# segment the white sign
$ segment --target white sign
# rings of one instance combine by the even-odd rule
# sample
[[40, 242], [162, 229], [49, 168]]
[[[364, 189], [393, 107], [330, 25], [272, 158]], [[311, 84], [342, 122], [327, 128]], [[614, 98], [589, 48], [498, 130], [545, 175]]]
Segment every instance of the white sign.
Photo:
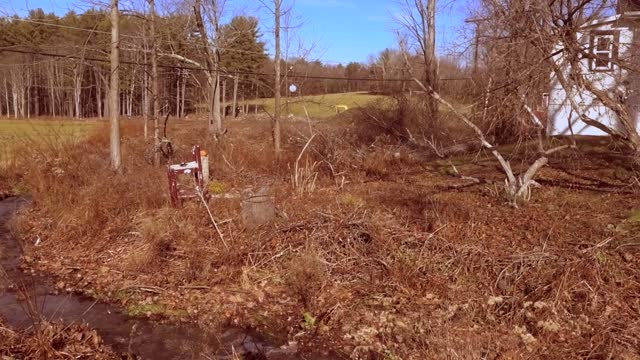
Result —
[[291, 93], [295, 93], [297, 90], [298, 89], [296, 85], [295, 84], [291, 84], [289, 88], [289, 90]]

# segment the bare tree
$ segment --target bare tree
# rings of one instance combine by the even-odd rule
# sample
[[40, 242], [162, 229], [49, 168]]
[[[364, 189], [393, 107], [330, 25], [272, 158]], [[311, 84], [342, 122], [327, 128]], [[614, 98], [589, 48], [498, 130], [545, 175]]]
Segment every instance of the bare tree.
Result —
[[[408, 37], [417, 48], [423, 60], [423, 69], [424, 83], [437, 92], [439, 90], [438, 81], [438, 68], [436, 54], [436, 0], [402, 0], [401, 4], [402, 10], [401, 15], [396, 16], [396, 20], [404, 29], [407, 33]], [[431, 98], [428, 104], [429, 115], [435, 120], [438, 116], [438, 108], [436, 100]]]
[[273, 0], [274, 4], [273, 15], [274, 13], [274, 28], [275, 50], [275, 95], [274, 93], [275, 101], [275, 110], [272, 128], [273, 133], [274, 149], [276, 156], [279, 157], [281, 152], [281, 85], [281, 33], [282, 0]]
[[111, 73], [110, 96], [110, 144], [111, 166], [114, 170], [121, 171], [122, 167], [120, 135], [119, 110], [119, 69], [120, 65], [119, 50], [120, 42], [119, 29], [119, 17], [118, 0], [111, 0], [111, 48], [110, 61]]
[[211, 89], [210, 96], [211, 105], [209, 119], [209, 128], [216, 139], [220, 138], [223, 134], [223, 129], [221, 113], [220, 94], [220, 85], [219, 62], [220, 58], [219, 51], [217, 44], [218, 40], [220, 19], [225, 3], [218, 0], [211, 0], [207, 8], [208, 19], [211, 25], [212, 36], [210, 37], [204, 22], [203, 13], [203, 6], [201, 0], [195, 0], [194, 13], [196, 21], [196, 25], [200, 34], [201, 46], [206, 60], [209, 85]]
[[160, 153], [158, 150], [160, 147], [160, 133], [159, 124], [160, 110], [158, 78], [158, 44], [156, 30], [157, 16], [155, 4], [155, 0], [149, 0], [150, 22], [151, 56], [151, 90], [153, 111], [152, 113], [154, 128], [154, 144], [155, 148], [153, 161], [155, 166], [158, 166], [160, 162]]
[[[150, 88], [149, 79], [148, 55], [148, 50], [147, 25], [146, 21], [142, 24], [143, 30], [143, 59], [144, 63], [143, 80], [143, 106], [144, 138], [147, 139], [148, 137], [148, 128], [150, 104], [150, 93], [149, 86]], [[155, 56], [158, 54], [154, 52]]]

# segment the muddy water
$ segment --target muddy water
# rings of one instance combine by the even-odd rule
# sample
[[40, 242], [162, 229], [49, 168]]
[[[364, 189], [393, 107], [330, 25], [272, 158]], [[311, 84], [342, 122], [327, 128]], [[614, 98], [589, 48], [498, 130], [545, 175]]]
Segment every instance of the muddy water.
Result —
[[[8, 275], [8, 281], [11, 285], [6, 292], [0, 286], [0, 315], [10, 327], [21, 329], [27, 328], [39, 317], [49, 320], [61, 320], [66, 323], [78, 322], [87, 324], [98, 331], [107, 344], [111, 345], [119, 353], [130, 353], [141, 359], [232, 359], [233, 350], [249, 359], [300, 359], [293, 348], [279, 347], [268, 343], [255, 332], [234, 328], [210, 330], [193, 324], [164, 324], [145, 319], [128, 317], [121, 309], [111, 305], [74, 295], [53, 295], [45, 279], [24, 274], [19, 269], [21, 250], [19, 243], [9, 232], [6, 223], [19, 207], [26, 205], [26, 199], [10, 198], [0, 202], [0, 264]], [[324, 356], [313, 356], [314, 359], [333, 358]], [[26, 297], [23, 291], [17, 292], [16, 288], [26, 289]]]

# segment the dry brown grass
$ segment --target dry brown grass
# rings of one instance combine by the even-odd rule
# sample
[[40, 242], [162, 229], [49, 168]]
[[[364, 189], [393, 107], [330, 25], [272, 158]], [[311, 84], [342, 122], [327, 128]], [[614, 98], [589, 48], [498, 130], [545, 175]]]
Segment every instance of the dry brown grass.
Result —
[[28, 330], [17, 332], [5, 327], [0, 322], [0, 357], [8, 359], [23, 359], [27, 360], [52, 359], [86, 359], [107, 360], [120, 358], [109, 347], [104, 345], [103, 341], [95, 331], [81, 325], [67, 325], [56, 323], [43, 322], [35, 325]]
[[[640, 206], [629, 185], [604, 173], [607, 158], [572, 152], [555, 159], [539, 178], [556, 182], [538, 191], [531, 204], [517, 211], [503, 204], [490, 183], [464, 187], [464, 180], [447, 175], [438, 163], [411, 160], [412, 147], [383, 136], [372, 146], [354, 142], [358, 129], [351, 123], [322, 122], [310, 130], [307, 122], [287, 123], [285, 152], [279, 162], [270, 153], [270, 134], [267, 119], [253, 118], [229, 122], [230, 136], [216, 147], [206, 140], [202, 125], [193, 121], [173, 125], [179, 158], [187, 158], [191, 143], [203, 143], [213, 155], [211, 176], [223, 184], [228, 198], [213, 198], [212, 209], [230, 247], [223, 247], [200, 204], [194, 202], [177, 211], [168, 207], [164, 169], [155, 169], [139, 160], [145, 146], [135, 126], [125, 127], [125, 174], [116, 176], [108, 168], [105, 136], [99, 135], [84, 143], [46, 152], [26, 153], [29, 165], [20, 177], [31, 189], [35, 202], [22, 221], [23, 235], [41, 234], [42, 247], [26, 247], [39, 268], [55, 274], [77, 288], [88, 289], [102, 297], [129, 303], [144, 300], [148, 295], [141, 291], [121, 296], [123, 288], [150, 286], [160, 288], [159, 301], [169, 309], [181, 309], [200, 321], [215, 322], [221, 319], [253, 326], [269, 326], [306, 346], [327, 345], [355, 358], [423, 359], [428, 358], [605, 358], [638, 353], [638, 249], [632, 237], [618, 228], [630, 211]], [[250, 231], [241, 228], [239, 195], [244, 189], [270, 185], [275, 195], [278, 216], [275, 222]], [[309, 161], [319, 162], [317, 188], [299, 197], [290, 184], [292, 165], [312, 133], [317, 135], [308, 147]], [[482, 154], [479, 158], [465, 157], [459, 171], [499, 179], [499, 171]], [[82, 267], [80, 278], [64, 272], [67, 266]], [[559, 173], [568, 168], [585, 178], [570, 178]], [[608, 180], [609, 188], [589, 180], [590, 176]], [[589, 183], [592, 189], [574, 190], [567, 187]], [[317, 320], [300, 325], [306, 312]]]

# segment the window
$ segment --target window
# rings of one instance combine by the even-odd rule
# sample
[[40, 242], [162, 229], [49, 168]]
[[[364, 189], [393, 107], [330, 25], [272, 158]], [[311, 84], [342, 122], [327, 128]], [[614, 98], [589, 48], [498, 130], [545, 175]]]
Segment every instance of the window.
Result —
[[590, 59], [590, 67], [592, 71], [598, 71], [605, 72], [613, 70], [614, 62], [617, 57], [617, 37], [615, 32], [610, 31], [608, 32], [594, 32], [591, 37], [591, 51], [592, 55]]

